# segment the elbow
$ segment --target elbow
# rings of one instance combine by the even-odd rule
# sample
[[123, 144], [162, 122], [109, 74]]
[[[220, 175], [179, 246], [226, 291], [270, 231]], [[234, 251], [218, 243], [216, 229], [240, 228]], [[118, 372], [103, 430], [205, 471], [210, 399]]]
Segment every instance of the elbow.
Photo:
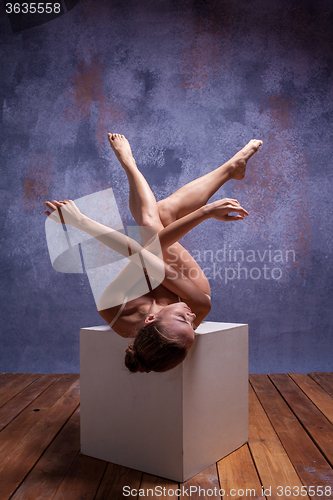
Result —
[[205, 310], [205, 316], [206, 316], [210, 313], [211, 309], [211, 302], [209, 299], [209, 304], [206, 305]]
[[207, 311], [207, 315], [210, 311], [212, 306], [211, 303], [211, 299], [206, 293], [205, 295], [205, 302], [204, 306]]
[[205, 295], [205, 300], [200, 309], [201, 314], [205, 317], [208, 315], [211, 310], [211, 300], [206, 296]]

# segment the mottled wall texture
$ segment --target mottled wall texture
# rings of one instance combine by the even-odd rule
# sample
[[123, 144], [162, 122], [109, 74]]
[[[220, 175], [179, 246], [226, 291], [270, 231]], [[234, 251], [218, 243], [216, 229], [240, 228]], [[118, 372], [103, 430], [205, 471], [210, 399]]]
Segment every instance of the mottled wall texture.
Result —
[[81, 0], [65, 14], [38, 26], [13, 32], [3, 3], [1, 7], [1, 293], [1, 371], [46, 372], [79, 372], [79, 328], [101, 324], [86, 275], [57, 273], [51, 266], [45, 236], [43, 200], [50, 199], [78, 198], [112, 186], [124, 224], [133, 222], [127, 206], [128, 188], [126, 177], [109, 146], [106, 135], [108, 131], [124, 133], [129, 139], [139, 167], [147, 178], [159, 200], [189, 181], [206, 173], [224, 162], [253, 137], [265, 141], [260, 153], [251, 160], [245, 180], [231, 181], [212, 198], [236, 197], [251, 214], [245, 221], [230, 223], [208, 220], [182, 240], [205, 270], [212, 288], [212, 309], [208, 320], [250, 324], [250, 372], [332, 371], [332, 217], [333, 5], [331, 0], [131, 0]]

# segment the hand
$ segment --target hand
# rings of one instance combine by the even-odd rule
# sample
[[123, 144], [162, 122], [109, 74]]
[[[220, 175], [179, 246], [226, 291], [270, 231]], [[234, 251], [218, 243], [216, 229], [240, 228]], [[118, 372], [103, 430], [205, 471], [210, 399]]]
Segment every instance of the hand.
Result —
[[[250, 214], [243, 208], [241, 206], [237, 200], [225, 198], [225, 199], [215, 201], [208, 205], [210, 216], [215, 219], [225, 221], [241, 220]], [[239, 215], [229, 215], [229, 213], [235, 213], [236, 211]]]
[[69, 225], [76, 226], [79, 221], [81, 221], [84, 216], [72, 200], [68, 200], [58, 201], [54, 200], [51, 202], [47, 201], [43, 204], [52, 211], [45, 211], [44, 213], [53, 220], [58, 223], [63, 223]]

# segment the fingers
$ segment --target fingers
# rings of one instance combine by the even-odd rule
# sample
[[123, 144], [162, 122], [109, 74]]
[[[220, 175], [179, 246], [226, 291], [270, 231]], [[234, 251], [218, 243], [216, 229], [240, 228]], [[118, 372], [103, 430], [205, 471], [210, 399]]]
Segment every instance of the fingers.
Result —
[[249, 214], [240, 204], [237, 199], [231, 199], [225, 198], [227, 199], [221, 200], [228, 204], [224, 207], [227, 209], [234, 209], [233, 211], [241, 212], [245, 215], [249, 215]]
[[228, 215], [226, 218], [227, 221], [242, 220], [245, 218], [241, 216], [240, 215], [236, 216], [237, 215], [233, 216]]
[[219, 220], [230, 221], [236, 220], [240, 220], [244, 219], [244, 217], [250, 215], [240, 204], [237, 199], [228, 199], [226, 198], [212, 203], [212, 211], [213, 217]]
[[248, 216], [249, 214], [245, 209], [238, 204], [239, 205], [235, 205], [229, 204], [230, 205], [225, 208], [230, 212], [237, 212], [242, 216], [244, 217], [245, 215]]
[[237, 207], [237, 211], [240, 210], [243, 212], [247, 215], [249, 215], [249, 213], [242, 207], [241, 207], [240, 203], [236, 200], [230, 200], [230, 205], [233, 206]]
[[48, 201], [44, 202], [44, 204], [45, 206], [53, 211], [54, 211], [66, 204], [72, 202], [72, 200], [64, 200], [60, 201], [54, 200], [51, 202]]
[[65, 203], [66, 205], [65, 201], [61, 201], [53, 200], [52, 203], [53, 204], [58, 207], [60, 207], [64, 205]]
[[53, 211], [57, 210], [57, 206], [52, 203], [48, 201], [47, 200], [44, 204], [46, 207]]
[[226, 215], [224, 220], [228, 221], [239, 220], [243, 220], [245, 215], [244, 214], [240, 212], [241, 213], [237, 214], [233, 213], [232, 216], [230, 213]]
[[233, 207], [238, 208], [234, 211], [236, 211], [241, 215], [247, 215], [248, 217], [249, 213], [242, 207], [241, 206], [237, 199], [230, 199], [230, 206]]
[[226, 198], [221, 201], [223, 201], [233, 203], [235, 203], [239, 205], [239, 202], [237, 201], [239, 200]]
[[239, 209], [238, 212], [241, 216], [243, 214], [247, 216], [250, 214], [244, 209], [245, 208], [240, 207], [240, 211]]

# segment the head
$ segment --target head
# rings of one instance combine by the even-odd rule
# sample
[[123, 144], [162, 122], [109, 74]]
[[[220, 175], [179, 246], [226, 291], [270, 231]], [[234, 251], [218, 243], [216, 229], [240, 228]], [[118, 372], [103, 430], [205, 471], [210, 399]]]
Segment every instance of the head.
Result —
[[163, 372], [172, 369], [183, 361], [194, 341], [194, 320], [196, 316], [184, 302], [181, 302], [162, 307], [157, 311], [149, 313], [145, 320], [143, 327], [139, 330], [133, 344], [126, 349], [125, 362], [128, 369], [133, 372], [139, 371], [144, 372], [154, 371]]

